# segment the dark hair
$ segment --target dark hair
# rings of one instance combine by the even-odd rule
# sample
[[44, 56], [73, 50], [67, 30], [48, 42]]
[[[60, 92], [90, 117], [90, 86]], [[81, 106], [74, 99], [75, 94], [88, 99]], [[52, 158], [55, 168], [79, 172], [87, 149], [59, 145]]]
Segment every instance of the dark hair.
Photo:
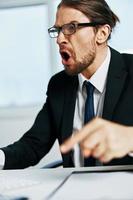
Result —
[[[105, 0], [61, 0], [60, 4], [58, 5], [58, 9], [63, 6], [70, 7], [76, 9], [80, 11], [84, 14], [93, 22], [97, 22], [101, 24], [107, 24], [111, 27], [111, 31], [113, 30], [116, 25], [117, 22], [119, 22], [119, 19], [116, 14], [112, 11], [108, 5]], [[109, 35], [109, 37], [108, 40], [110, 37]]]

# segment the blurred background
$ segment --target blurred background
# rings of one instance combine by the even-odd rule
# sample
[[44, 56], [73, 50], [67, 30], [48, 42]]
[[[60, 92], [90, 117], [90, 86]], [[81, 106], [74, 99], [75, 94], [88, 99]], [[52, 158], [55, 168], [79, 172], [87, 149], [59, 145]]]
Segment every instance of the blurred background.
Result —
[[[21, 137], [25, 131], [27, 131], [32, 125], [38, 112], [44, 104], [46, 97], [46, 91], [48, 82], [51, 76], [57, 72], [63, 69], [57, 47], [54, 39], [50, 39], [46, 30], [54, 24], [56, 8], [60, 0], [0, 0], [0, 147], [2, 147], [13, 142]], [[133, 14], [132, 10], [133, 6], [133, 1], [131, 0], [122, 1], [118, 0], [106, 0], [112, 9], [118, 16], [121, 22], [117, 26], [112, 34], [112, 37], [109, 43], [110, 46], [122, 52], [133, 53], [133, 29], [132, 22]], [[56, 142], [52, 150], [36, 167], [40, 167], [45, 164], [61, 158], [58, 148], [58, 144]]]

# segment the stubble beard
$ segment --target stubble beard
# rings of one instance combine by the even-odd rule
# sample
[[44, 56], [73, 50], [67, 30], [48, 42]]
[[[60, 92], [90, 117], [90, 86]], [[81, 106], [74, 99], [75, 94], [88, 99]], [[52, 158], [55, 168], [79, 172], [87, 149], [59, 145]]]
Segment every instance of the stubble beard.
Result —
[[93, 47], [90, 52], [85, 55], [83, 55], [85, 56], [81, 58], [81, 61], [78, 61], [78, 58], [77, 60], [75, 55], [75, 63], [71, 69], [70, 67], [66, 65], [64, 66], [65, 68], [66, 73], [71, 76], [77, 75], [82, 72], [90, 66], [93, 62], [96, 56], [96, 50], [94, 46]]

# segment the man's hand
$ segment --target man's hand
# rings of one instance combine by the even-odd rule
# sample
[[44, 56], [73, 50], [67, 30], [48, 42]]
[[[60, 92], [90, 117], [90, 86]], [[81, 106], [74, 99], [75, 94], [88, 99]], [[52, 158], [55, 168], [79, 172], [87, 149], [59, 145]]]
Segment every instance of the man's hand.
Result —
[[84, 157], [89, 157], [90, 155], [94, 157], [99, 159], [102, 162], [108, 162], [114, 158], [119, 158], [124, 156], [132, 151], [133, 151], [133, 127], [129, 127], [117, 124], [100, 118], [96, 118], [84, 126], [80, 131], [75, 134], [71, 135], [73, 136], [67, 140], [62, 144], [60, 148], [62, 153], [65, 153], [72, 149], [76, 143], [79, 143], [81, 148], [82, 153]]

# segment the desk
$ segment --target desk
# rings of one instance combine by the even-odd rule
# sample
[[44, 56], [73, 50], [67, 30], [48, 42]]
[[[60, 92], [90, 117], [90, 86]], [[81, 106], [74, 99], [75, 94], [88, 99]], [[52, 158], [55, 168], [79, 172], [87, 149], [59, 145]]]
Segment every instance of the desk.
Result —
[[[88, 197], [90, 193], [89, 189], [91, 186], [91, 192], [99, 192], [99, 198], [92, 198], [98, 200], [103, 200], [100, 195], [100, 191], [103, 193], [103, 191], [97, 189], [100, 185], [100, 180], [102, 184], [107, 184], [111, 188], [112, 181], [116, 181], [117, 187], [117, 194], [116, 194], [118, 198], [114, 198], [115, 194], [112, 189], [113, 197], [109, 199], [121, 199], [118, 197], [121, 192], [125, 195], [129, 194], [127, 198], [124, 196], [124, 200], [127, 199], [133, 199], [133, 171], [128, 172], [124, 171], [125, 172], [113, 172], [112, 175], [105, 171], [109, 169], [108, 167], [92, 167], [88, 168], [73, 168], [65, 169], [61, 168], [53, 169], [36, 169], [14, 170], [6, 170], [0, 171], [0, 194], [15, 196], [24, 196], [29, 197], [30, 200], [44, 200], [50, 199], [54, 200], [56, 199], [60, 200], [77, 199], [93, 199]], [[102, 188], [101, 186], [102, 190], [107, 190], [106, 194], [104, 199], [108, 199], [109, 200], [107, 192], [108, 192], [108, 187]], [[58, 188], [60, 188], [52, 196], [50, 194]], [[124, 193], [123, 189], [126, 185], [126, 193]], [[69, 178], [63, 184], [63, 181], [69, 176]], [[133, 170], [132, 165], [127, 169]], [[78, 198], [73, 196], [77, 193]], [[117, 170], [117, 167], [114, 167], [113, 170]], [[7, 187], [4, 185], [7, 180]], [[76, 171], [76, 180], [75, 178], [75, 169]], [[74, 186], [71, 187], [71, 184], [74, 184]], [[121, 167], [120, 169], [126, 169]], [[74, 175], [70, 176], [70, 174], [74, 174]], [[110, 177], [114, 178], [111, 180]], [[50, 195], [50, 198], [47, 197]], [[104, 172], [101, 170], [105, 170]], [[118, 177], [120, 178], [118, 181]], [[126, 179], [130, 179], [129, 181]], [[128, 189], [129, 187], [129, 191], [127, 191]], [[102, 171], [99, 173], [97, 172]], [[87, 173], [84, 172], [87, 171]]]
[[47, 196], [52, 191], [66, 178], [71, 171], [72, 170], [67, 170], [61, 169], [57, 168], [59, 169], [35, 169], [15, 170], [1, 170], [0, 173], [0, 194], [6, 195], [17, 196], [26, 196], [30, 198], [28, 199], [35, 200], [44, 200]]

